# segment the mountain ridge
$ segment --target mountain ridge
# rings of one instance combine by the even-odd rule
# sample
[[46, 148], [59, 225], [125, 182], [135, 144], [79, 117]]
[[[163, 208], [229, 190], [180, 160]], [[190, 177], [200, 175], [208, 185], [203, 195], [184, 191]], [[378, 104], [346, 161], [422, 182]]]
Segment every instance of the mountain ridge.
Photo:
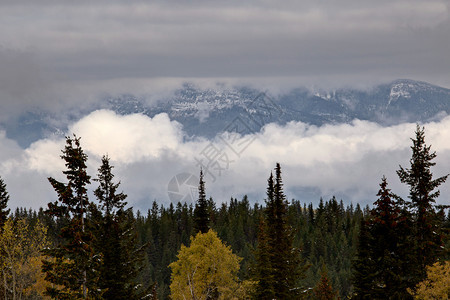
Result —
[[66, 132], [68, 124], [87, 114], [98, 109], [108, 109], [122, 115], [138, 113], [152, 117], [160, 113], [167, 113], [171, 120], [175, 120], [182, 124], [185, 132], [189, 137], [200, 136], [211, 138], [230, 128], [230, 124], [238, 118], [247, 125], [247, 133], [259, 131], [266, 123], [275, 122], [282, 125], [294, 120], [314, 125], [348, 123], [355, 119], [366, 120], [385, 126], [399, 124], [405, 122], [425, 122], [450, 114], [450, 90], [426, 82], [407, 79], [398, 79], [389, 83], [379, 85], [367, 90], [344, 88], [331, 91], [312, 91], [302, 87], [296, 88], [277, 96], [273, 96], [263, 91], [245, 86], [228, 88], [202, 89], [188, 83], [176, 90], [171, 97], [163, 97], [154, 105], [150, 105], [143, 99], [130, 94], [100, 99], [97, 104], [82, 112], [76, 112], [64, 117], [66, 123], [53, 121], [57, 116], [44, 111], [24, 112], [16, 122], [11, 124], [3, 124], [8, 137], [15, 140], [24, 148], [41, 138]]

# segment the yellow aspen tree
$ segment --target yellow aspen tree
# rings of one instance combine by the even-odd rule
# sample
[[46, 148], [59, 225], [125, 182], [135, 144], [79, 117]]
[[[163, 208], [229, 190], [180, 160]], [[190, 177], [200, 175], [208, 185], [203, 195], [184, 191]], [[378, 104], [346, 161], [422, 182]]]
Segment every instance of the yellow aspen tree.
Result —
[[417, 285], [415, 290], [408, 289], [409, 293], [414, 296], [414, 299], [424, 299], [422, 300], [440, 299], [444, 300], [446, 299], [450, 299], [450, 261], [446, 261], [442, 263], [437, 262], [432, 265], [427, 267], [427, 278], [421, 282]]
[[234, 299], [239, 289], [238, 279], [237, 275], [241, 258], [232, 253], [231, 248], [222, 243], [214, 230], [210, 230], [206, 233], [199, 232], [195, 237], [191, 237], [191, 245], [188, 247], [182, 245], [180, 250], [177, 256], [178, 260], [169, 265], [172, 270], [170, 290], [171, 290], [171, 299], [193, 299], [197, 300], [214, 299]]
[[6, 299], [22, 299], [33, 296], [41, 296], [45, 286], [44, 279], [44, 274], [41, 273], [41, 268], [43, 256], [40, 251], [49, 245], [46, 235], [46, 228], [39, 222], [31, 229], [25, 220], [19, 220], [15, 221], [8, 219], [5, 224], [2, 232], [0, 236], [1, 270], [1, 279], [2, 291]]

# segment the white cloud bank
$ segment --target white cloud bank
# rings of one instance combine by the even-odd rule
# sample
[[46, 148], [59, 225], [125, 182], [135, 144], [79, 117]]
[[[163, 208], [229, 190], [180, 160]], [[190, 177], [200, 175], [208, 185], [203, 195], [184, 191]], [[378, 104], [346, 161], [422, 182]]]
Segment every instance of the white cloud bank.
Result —
[[[252, 201], [263, 202], [267, 179], [276, 162], [281, 162], [286, 193], [289, 199], [294, 198], [305, 201], [317, 201], [321, 195], [326, 199], [334, 195], [348, 202], [367, 204], [375, 201], [381, 176], [386, 175], [393, 191], [406, 196], [407, 188], [399, 182], [395, 173], [399, 164], [408, 168], [410, 155], [410, 137], [414, 136], [415, 124], [404, 124], [388, 127], [382, 127], [373, 123], [355, 120], [352, 124], [312, 126], [299, 122], [292, 122], [284, 126], [269, 124], [253, 136], [240, 137], [242, 142], [255, 138], [239, 157], [229, 150], [220, 138], [210, 142], [204, 139], [186, 140], [180, 124], [170, 120], [165, 113], [152, 118], [142, 115], [120, 116], [111, 111], [101, 110], [93, 112], [72, 125], [68, 131], [81, 137], [81, 143], [89, 158], [88, 162], [90, 175], [95, 177], [102, 155], [108, 154], [115, 168], [114, 172], [128, 198], [130, 204], [141, 210], [149, 208], [153, 199], [166, 205], [170, 202], [167, 192], [167, 186], [172, 177], [183, 172], [198, 174], [199, 169], [196, 160], [202, 158], [201, 152], [211, 144], [227, 153], [229, 160], [228, 169], [222, 159], [224, 169], [220, 175], [212, 169], [215, 180], [207, 173], [206, 180], [207, 195], [219, 202], [249, 194]], [[55, 199], [56, 195], [45, 178], [51, 176], [61, 180], [65, 179], [61, 172], [65, 166], [59, 156], [64, 145], [64, 138], [40, 140], [24, 150], [6, 138], [4, 132], [0, 132], [0, 174], [7, 184], [11, 198], [10, 207], [22, 206], [38, 208]], [[433, 170], [435, 176], [446, 175], [450, 169], [450, 116], [441, 121], [426, 124], [426, 140], [437, 153], [437, 165]], [[448, 203], [450, 181], [441, 188], [440, 203]], [[97, 187], [94, 181], [92, 188]]]

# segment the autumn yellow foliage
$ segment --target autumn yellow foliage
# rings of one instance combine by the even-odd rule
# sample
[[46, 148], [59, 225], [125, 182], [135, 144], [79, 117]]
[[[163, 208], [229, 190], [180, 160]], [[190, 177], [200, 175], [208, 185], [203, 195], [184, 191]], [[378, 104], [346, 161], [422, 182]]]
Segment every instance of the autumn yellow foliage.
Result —
[[25, 220], [16, 220], [8, 219], [6, 222], [0, 235], [0, 267], [1, 283], [0, 291], [9, 299], [22, 299], [26, 297], [35, 297], [44, 298], [43, 293], [48, 283], [45, 282], [44, 275], [41, 271], [42, 259], [43, 257], [40, 251], [45, 247], [48, 247], [49, 243], [46, 236], [47, 232], [46, 228], [39, 222], [32, 227], [28, 225]]
[[214, 230], [210, 230], [206, 233], [198, 233], [195, 237], [191, 237], [191, 245], [187, 247], [183, 245], [178, 254], [178, 260], [169, 265], [172, 270], [170, 290], [171, 290], [171, 299], [195, 299], [197, 300], [215, 298], [213, 299], [235, 299], [237, 294], [241, 293], [237, 275], [241, 258], [231, 252], [231, 248], [222, 243]]
[[408, 292], [414, 296], [414, 299], [426, 300], [437, 299], [443, 300], [450, 299], [450, 261], [446, 261], [442, 263], [438, 262], [427, 268], [427, 278], [423, 281], [418, 284], [414, 290], [408, 289]]

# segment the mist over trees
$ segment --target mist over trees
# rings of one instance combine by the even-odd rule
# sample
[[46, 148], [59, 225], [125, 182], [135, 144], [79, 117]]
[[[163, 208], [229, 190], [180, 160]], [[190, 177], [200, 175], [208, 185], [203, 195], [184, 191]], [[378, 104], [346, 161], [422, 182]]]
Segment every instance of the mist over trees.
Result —
[[[410, 166], [400, 167], [397, 173], [401, 182], [409, 187], [409, 196], [405, 200], [389, 189], [388, 179], [383, 177], [372, 207], [361, 208], [359, 204], [347, 204], [333, 197], [327, 200], [321, 199], [317, 206], [294, 199], [288, 200], [283, 188], [282, 167], [278, 162], [268, 174], [266, 194], [263, 205], [251, 203], [247, 196], [217, 205], [212, 197], [207, 198], [207, 186], [201, 169], [198, 187], [198, 198], [195, 204], [171, 203], [166, 208], [155, 201], [147, 212], [134, 211], [126, 202], [127, 195], [120, 190], [120, 181], [115, 180], [110, 158], [105, 155], [94, 179], [87, 173], [87, 158], [78, 136], [68, 137], [61, 156], [65, 163], [65, 183], [49, 178], [58, 199], [37, 211], [18, 208], [12, 213], [8, 208], [7, 184], [0, 178], [0, 297], [7, 299], [270, 299], [420, 299], [433, 295], [447, 295], [450, 218], [449, 206], [436, 206], [439, 186], [445, 183], [448, 175], [434, 178], [431, 169], [437, 154], [425, 143], [425, 129], [418, 126], [412, 139]], [[95, 199], [89, 199], [88, 188], [93, 185]]]

